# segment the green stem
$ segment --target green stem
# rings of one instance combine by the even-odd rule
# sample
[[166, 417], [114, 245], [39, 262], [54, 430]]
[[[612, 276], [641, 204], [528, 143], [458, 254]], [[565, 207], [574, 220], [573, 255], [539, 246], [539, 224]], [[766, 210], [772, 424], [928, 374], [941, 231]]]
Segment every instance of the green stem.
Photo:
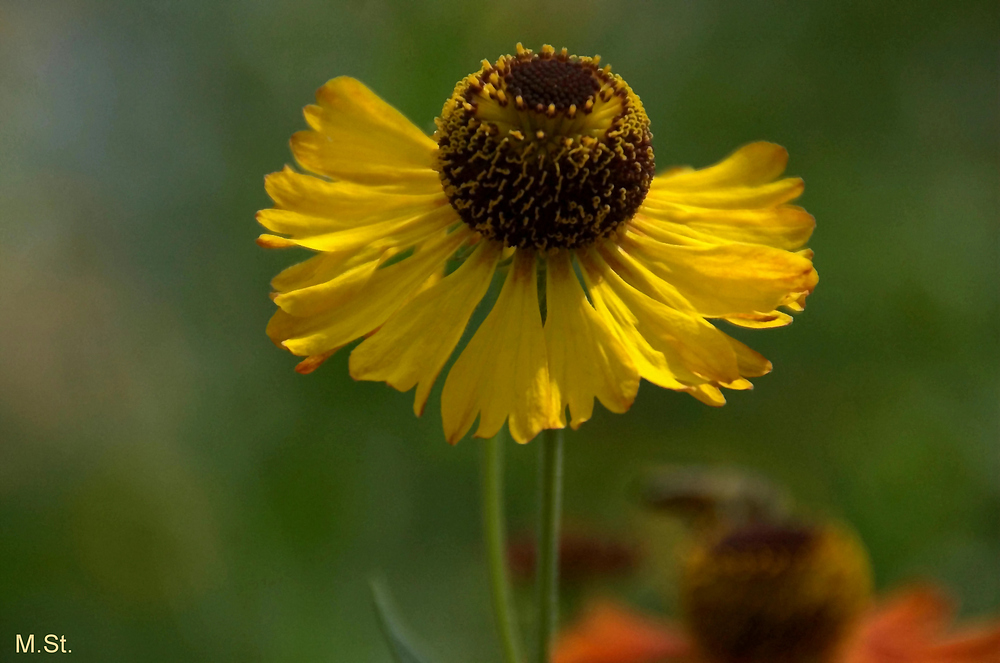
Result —
[[551, 646], [558, 622], [559, 595], [558, 588], [560, 522], [562, 493], [563, 455], [563, 430], [544, 430], [540, 441], [539, 486], [540, 514], [538, 538], [537, 590], [538, 594], [539, 628], [537, 663], [549, 663]]
[[494, 437], [484, 441], [482, 457], [482, 509], [484, 532], [488, 561], [493, 609], [504, 663], [521, 663], [516, 615], [513, 608], [506, 562], [506, 539], [503, 504], [503, 445], [505, 438], [503, 429]]

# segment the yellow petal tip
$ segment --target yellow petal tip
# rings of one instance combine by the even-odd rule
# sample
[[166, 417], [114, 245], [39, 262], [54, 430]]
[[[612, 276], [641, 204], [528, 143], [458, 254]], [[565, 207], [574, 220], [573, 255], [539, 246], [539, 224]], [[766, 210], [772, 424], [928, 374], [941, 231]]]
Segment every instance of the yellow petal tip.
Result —
[[296, 246], [295, 242], [275, 235], [263, 234], [254, 240], [257, 245], [263, 248], [272, 249], [290, 248]]
[[317, 355], [310, 356], [298, 363], [294, 370], [301, 375], [306, 375], [312, 373], [324, 363], [336, 350]]

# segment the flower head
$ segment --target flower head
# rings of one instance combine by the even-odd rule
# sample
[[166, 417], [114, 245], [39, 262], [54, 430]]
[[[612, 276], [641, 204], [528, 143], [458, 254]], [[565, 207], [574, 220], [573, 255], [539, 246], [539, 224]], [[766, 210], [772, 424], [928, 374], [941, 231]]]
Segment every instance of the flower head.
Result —
[[610, 602], [595, 603], [576, 624], [561, 635], [554, 658], [555, 663], [991, 663], [1000, 662], [1000, 622], [948, 633], [954, 609], [940, 591], [929, 587], [913, 587], [874, 606], [870, 603], [870, 576], [866, 552], [856, 537], [841, 526], [784, 526], [753, 524], [698, 541], [685, 557], [681, 575], [682, 622], [679, 627]]
[[681, 597], [688, 629], [704, 660], [722, 663], [792, 663], [821, 661], [844, 639], [868, 604], [871, 588], [870, 570], [866, 552], [854, 535], [841, 527], [753, 524], [701, 542], [687, 554], [682, 572]]
[[463, 220], [484, 238], [522, 249], [584, 249], [611, 238], [633, 217], [647, 195], [655, 171], [648, 119], [637, 96], [620, 77], [599, 66], [599, 58], [572, 58], [544, 49], [540, 57], [520, 48], [516, 56], [501, 57], [494, 65], [484, 61], [482, 70], [460, 82], [438, 120], [439, 170], [446, 195]]
[[[820, 658], [798, 659], [805, 663], [991, 663], [1000, 662], [1000, 621], [959, 628], [952, 628], [953, 604], [940, 589], [930, 586], [915, 586], [895, 593], [870, 608], [852, 633]], [[614, 602], [593, 603], [579, 621], [561, 635], [554, 657], [554, 663], [714, 663], [697, 652], [692, 642], [693, 636], [682, 627]]]
[[711, 406], [725, 404], [720, 388], [749, 389], [748, 379], [771, 371], [769, 361], [713, 326], [711, 319], [754, 328], [788, 325], [791, 316], [777, 309], [801, 310], [817, 279], [809, 251], [796, 251], [809, 238], [815, 222], [803, 209], [786, 204], [802, 192], [801, 179], [779, 179], [788, 158], [784, 148], [768, 143], [749, 144], [715, 166], [699, 170], [677, 167], [655, 177], [649, 122], [638, 96], [596, 58], [579, 58], [546, 46], [538, 54], [518, 46], [516, 55], [504, 56], [461, 81], [444, 107], [431, 139], [355, 79], [337, 78], [324, 85], [304, 112], [311, 129], [294, 135], [290, 147], [304, 174], [288, 167], [265, 180], [275, 206], [257, 215], [269, 232], [257, 240], [267, 248], [304, 247], [317, 255], [282, 272], [272, 282], [277, 310], [266, 331], [276, 344], [303, 358], [298, 372], [309, 373], [340, 348], [363, 337], [349, 359], [354, 379], [383, 381], [402, 392], [416, 388], [414, 410], [418, 415], [496, 273], [507, 272], [497, 300], [449, 372], [442, 392], [442, 414], [447, 441], [458, 442], [479, 418], [476, 436], [491, 437], [507, 421], [513, 438], [524, 443], [544, 429], [570, 425], [577, 427], [592, 416], [594, 398], [615, 413], [629, 409], [642, 378], [662, 387], [687, 392]]

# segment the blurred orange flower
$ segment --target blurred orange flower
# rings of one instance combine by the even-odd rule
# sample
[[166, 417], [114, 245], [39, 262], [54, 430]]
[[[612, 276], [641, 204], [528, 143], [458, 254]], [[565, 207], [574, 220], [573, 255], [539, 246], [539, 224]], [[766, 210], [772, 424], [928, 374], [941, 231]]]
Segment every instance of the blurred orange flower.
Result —
[[[1000, 620], [953, 630], [954, 606], [941, 590], [928, 586], [917, 586], [905, 590], [882, 601], [870, 610], [853, 632], [828, 658], [834, 663], [1000, 663]], [[576, 624], [561, 635], [554, 656], [554, 663], [705, 663], [695, 655], [695, 645], [682, 627], [644, 615], [618, 603], [602, 602], [592, 606]]]

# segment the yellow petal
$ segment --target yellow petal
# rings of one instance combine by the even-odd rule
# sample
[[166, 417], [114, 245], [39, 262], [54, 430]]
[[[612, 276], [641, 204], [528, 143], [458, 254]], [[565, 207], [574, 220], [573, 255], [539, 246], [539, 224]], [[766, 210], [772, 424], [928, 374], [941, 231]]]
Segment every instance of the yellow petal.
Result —
[[263, 248], [274, 249], [292, 248], [297, 245], [295, 243], [285, 238], [268, 234], [262, 234], [255, 240], [258, 246]]
[[351, 376], [357, 380], [385, 381], [389, 386], [405, 392], [417, 385], [414, 410], [418, 416], [422, 413], [428, 396], [439, 373], [461, 337], [474, 310], [488, 289], [500, 254], [501, 244], [485, 240], [457, 270], [409, 301], [374, 334], [361, 343], [351, 354], [349, 364]]
[[[656, 175], [657, 178], [662, 179], [685, 173], [690, 173], [696, 170], [690, 166], [673, 166], [667, 168]], [[662, 182], [654, 185], [658, 187], [662, 186]]]
[[644, 207], [656, 208], [671, 204], [678, 204], [696, 207], [723, 209], [751, 209], [771, 207], [785, 203], [798, 197], [804, 189], [804, 184], [800, 178], [787, 178], [772, 183], [755, 186], [736, 186], [713, 189], [693, 190], [655, 189], [651, 188], [644, 202]]
[[617, 339], [588, 301], [573, 271], [569, 252], [561, 251], [547, 258], [546, 295], [547, 313], [544, 329], [554, 401], [558, 402], [560, 417], [568, 405], [571, 415], [571, 425], [575, 429], [591, 417], [595, 395], [608, 410], [618, 413], [625, 412], [631, 405], [637, 392], [639, 379], [638, 372], [621, 342]]
[[318, 284], [278, 294], [274, 299], [275, 304], [290, 315], [300, 317], [316, 315], [334, 307], [341, 306], [355, 296], [368, 282], [375, 273], [381, 261], [377, 258], [346, 267], [333, 278]]
[[629, 285], [650, 297], [674, 309], [688, 314], [697, 316], [697, 311], [672, 283], [667, 282], [653, 273], [646, 267], [627, 253], [620, 250], [620, 246], [610, 246], [606, 244], [597, 248], [604, 261]]
[[298, 356], [318, 355], [350, 342], [378, 328], [416, 292], [422, 285], [458, 247], [473, 234], [466, 226], [448, 235], [432, 239], [422, 246], [411, 256], [376, 271], [362, 288], [356, 291], [355, 295], [340, 305], [316, 315], [297, 317], [280, 310], [274, 316], [268, 326], [268, 336]]
[[793, 319], [790, 315], [776, 310], [768, 312], [756, 312], [724, 316], [725, 321], [737, 326], [754, 329], [776, 328], [786, 326], [792, 323]]
[[339, 142], [315, 131], [299, 131], [290, 138], [290, 147], [297, 162], [308, 171], [336, 179], [377, 186], [392, 185], [420, 190], [431, 189], [434, 183], [441, 187], [437, 173], [431, 169], [431, 157], [427, 159], [425, 164], [418, 167], [396, 164], [405, 162], [393, 160], [394, 155], [383, 146], [369, 144], [365, 137], [360, 136], [354, 140]]
[[606, 264], [627, 283], [640, 292], [671, 308], [696, 317], [698, 313], [688, 300], [671, 284], [654, 274], [641, 263], [617, 246], [606, 244], [597, 247], [597, 251]]
[[[725, 339], [724, 335], [704, 319], [678, 311], [655, 300], [629, 285], [594, 252], [580, 255], [588, 285], [596, 304], [599, 299], [605, 306], [617, 298], [631, 320], [625, 319], [625, 311], [619, 310], [616, 316], [621, 326], [627, 327], [630, 322], [652, 349], [662, 354], [672, 375], [680, 377], [689, 372], [705, 380], [732, 382], [740, 377], [734, 352]], [[655, 381], [644, 372], [641, 362], [637, 361], [642, 377]]]
[[427, 152], [437, 149], [436, 143], [401, 113], [383, 100], [358, 80], [344, 75], [330, 80], [315, 93], [319, 109], [315, 114], [307, 113], [307, 118], [313, 128], [333, 138], [343, 135], [357, 135], [362, 127], [365, 133], [373, 134], [369, 142], [398, 144], [399, 152], [407, 152], [416, 161], [425, 157]]
[[704, 317], [718, 317], [772, 310], [794, 293], [811, 292], [819, 280], [810, 260], [793, 253], [761, 245], [737, 243], [697, 247], [666, 244], [635, 233], [628, 233], [621, 238], [621, 248], [638, 259], [655, 275], [671, 284]]
[[331, 356], [336, 352], [338, 348], [318, 355], [310, 356], [298, 363], [295, 368], [296, 372], [303, 375], [309, 375], [317, 369]]
[[796, 312], [804, 312], [807, 295], [812, 294], [808, 291], [802, 291], [804, 292], [791, 293], [783, 299], [780, 305]]
[[714, 407], [720, 407], [726, 404], [726, 399], [719, 388], [710, 384], [701, 384], [686, 391], [704, 404]]
[[696, 384], [705, 381], [686, 369], [675, 352], [669, 348], [656, 349], [643, 336], [636, 327], [638, 320], [602, 278], [592, 270], [584, 269], [584, 275], [588, 291], [598, 314], [629, 354], [641, 377], [659, 386], [670, 389], [681, 390], [692, 384]]
[[529, 442], [542, 429], [560, 427], [558, 409], [552, 399], [541, 316], [538, 304], [537, 281], [534, 250], [518, 249], [497, 302], [450, 371], [442, 395], [442, 414], [446, 439], [453, 444], [462, 438], [479, 415], [480, 423], [475, 435], [484, 439], [495, 435], [508, 417], [511, 436], [519, 443]]
[[[322, 216], [309, 215], [298, 211], [276, 208], [261, 210], [256, 215], [257, 221], [271, 231], [297, 238], [303, 238], [369, 227], [383, 223], [413, 218], [425, 215], [448, 206], [447, 200], [443, 197], [422, 197], [408, 204], [392, 204], [389, 196], [375, 196], [366, 210], [353, 209], [348, 200], [343, 207], [338, 207], [334, 202], [333, 209], [338, 210]], [[386, 203], [382, 208], [377, 207], [376, 199]], [[413, 199], [419, 197], [405, 197]]]
[[444, 205], [417, 213], [409, 212], [403, 216], [387, 218], [371, 224], [357, 225], [331, 230], [336, 221], [305, 216], [285, 210], [269, 209], [258, 212], [257, 219], [263, 226], [293, 235], [287, 240], [295, 245], [318, 251], [331, 252], [353, 252], [363, 250], [374, 255], [390, 248], [404, 248], [424, 240], [450, 226], [460, 223], [460, 218], [450, 205]]
[[741, 342], [726, 335], [726, 339], [736, 354], [739, 372], [744, 377], [760, 377], [772, 371], [772, 364], [764, 357]]
[[334, 279], [353, 263], [357, 264], [356, 256], [343, 253], [321, 253], [311, 257], [304, 261], [286, 268], [271, 280], [271, 286], [278, 294], [315, 285]]
[[741, 148], [719, 163], [703, 169], [679, 171], [674, 169], [657, 177], [651, 186], [655, 190], [694, 190], [734, 186], [752, 186], [772, 181], [784, 172], [788, 158], [787, 150], [781, 146], [766, 142], [755, 142]]
[[394, 184], [408, 180], [436, 177], [432, 165], [436, 144], [401, 114], [358, 81], [347, 77], [340, 77], [330, 81], [316, 92], [317, 104], [305, 108], [305, 118], [314, 131], [299, 132], [292, 137], [291, 146], [297, 160], [307, 170], [334, 178], [373, 185]]
[[293, 211], [306, 216], [333, 219], [340, 222], [337, 228], [370, 221], [374, 218], [385, 218], [386, 213], [402, 210], [418, 211], [424, 209], [431, 209], [446, 201], [440, 182], [435, 180], [429, 190], [416, 192], [397, 187], [379, 186], [367, 186], [345, 181], [328, 181], [315, 176], [299, 173], [287, 166], [281, 171], [265, 176], [265, 188], [277, 208]]
[[[320, 321], [316, 318], [298, 318], [290, 315], [278, 308], [269, 320], [265, 330], [267, 335], [274, 344], [281, 348], [288, 349], [284, 344], [286, 340], [298, 334], [309, 333], [310, 329], [315, 329]], [[322, 354], [340, 346], [331, 346], [314, 354]], [[313, 353], [305, 352], [299, 356], [308, 356]]]
[[752, 390], [753, 386], [751, 382], [743, 378], [741, 378], [732, 382], [726, 383], [720, 383], [718, 386], [733, 390]]
[[662, 204], [656, 207], [643, 206], [631, 223], [653, 237], [659, 229], [682, 234], [710, 243], [735, 242], [756, 243], [787, 250], [793, 250], [803, 245], [810, 238], [815, 226], [815, 219], [803, 209], [792, 205], [784, 205], [761, 209], [731, 210], [708, 209], [676, 204]]

